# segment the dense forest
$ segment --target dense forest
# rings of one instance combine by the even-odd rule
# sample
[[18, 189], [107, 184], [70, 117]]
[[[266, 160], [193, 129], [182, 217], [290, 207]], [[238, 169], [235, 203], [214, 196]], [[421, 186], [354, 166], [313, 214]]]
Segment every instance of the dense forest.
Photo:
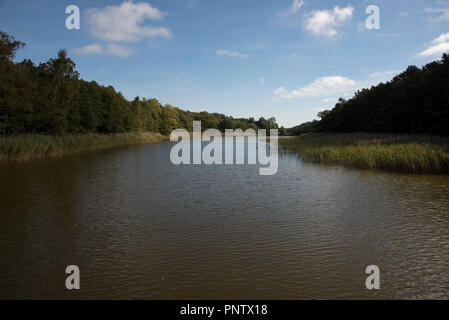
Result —
[[321, 111], [318, 115], [321, 120], [305, 123], [296, 127], [289, 129], [289, 133], [295, 135], [307, 132], [317, 131], [346, 133], [351, 132], [386, 133], [428, 134], [441, 135], [449, 135], [449, 54], [443, 54], [441, 60], [432, 62], [420, 68], [413, 66], [408, 67], [407, 70], [394, 77], [391, 81], [356, 92], [354, 97], [348, 100], [341, 98], [332, 110]]
[[79, 74], [75, 69], [75, 63], [68, 57], [66, 50], [60, 50], [57, 57], [36, 66], [30, 59], [19, 63], [13, 62], [17, 51], [26, 45], [0, 30], [0, 135], [13, 135], [29, 133], [57, 135], [91, 133], [117, 133], [133, 131], [149, 131], [168, 135], [173, 129], [184, 128], [191, 131], [193, 119], [202, 121], [202, 129], [215, 128], [220, 130], [237, 128], [270, 129], [278, 128], [275, 118], [245, 119], [231, 117], [216, 113], [185, 111], [168, 104], [163, 106], [155, 99], [142, 99], [137, 97], [132, 101], [127, 100], [111, 86], [102, 86], [94, 81], [88, 82], [79, 78]]
[[[135, 131], [150, 131], [166, 135], [176, 128], [192, 129], [192, 121], [198, 120], [202, 122], [202, 129], [215, 128], [221, 130], [238, 128], [269, 129], [278, 128], [275, 118], [248, 119], [231, 117], [216, 113], [185, 111], [168, 104], [163, 105], [156, 99], [136, 98], [130, 102], [111, 86], [103, 86], [93, 81], [89, 82], [81, 79], [74, 63], [67, 55], [66, 50], [59, 50], [58, 56], [36, 66], [30, 59], [14, 63], [15, 53], [26, 45], [0, 30], [0, 135], [14, 135], [28, 133], [57, 135], [91, 133], [117, 133]], [[280, 128], [280, 135], [296, 135], [308, 132], [339, 132], [399, 133], [449, 135], [449, 54], [443, 54], [442, 59], [428, 64], [420, 68], [412, 66], [386, 83], [360, 90], [349, 101], [341, 98], [332, 110], [321, 111], [318, 115], [319, 119], [288, 129]]]

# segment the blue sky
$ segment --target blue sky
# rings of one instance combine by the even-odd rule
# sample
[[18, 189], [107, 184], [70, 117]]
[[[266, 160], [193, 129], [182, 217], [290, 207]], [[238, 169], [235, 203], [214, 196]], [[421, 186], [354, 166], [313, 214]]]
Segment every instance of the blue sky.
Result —
[[[288, 127], [314, 119], [318, 111], [332, 108], [339, 96], [349, 97], [357, 90], [389, 79], [409, 65], [422, 65], [440, 57], [442, 52], [449, 51], [449, 1], [399, 0], [364, 1], [336, 0], [280, 0], [276, 1], [238, 0], [136, 0], [132, 2], [107, 0], [93, 1], [38, 1], [4, 0], [0, 3], [0, 29], [28, 44], [15, 60], [30, 58], [36, 63], [43, 62], [54, 56], [61, 47], [67, 49], [83, 79], [96, 81], [104, 85], [112, 85], [129, 99], [136, 97], [153, 97], [186, 110], [218, 112], [237, 117], [275, 116], [279, 124]], [[67, 16], [65, 10], [68, 5], [77, 5], [81, 12], [80, 30], [66, 30], [65, 23]], [[374, 4], [380, 8], [380, 30], [369, 30], [365, 27], [366, 7]]]

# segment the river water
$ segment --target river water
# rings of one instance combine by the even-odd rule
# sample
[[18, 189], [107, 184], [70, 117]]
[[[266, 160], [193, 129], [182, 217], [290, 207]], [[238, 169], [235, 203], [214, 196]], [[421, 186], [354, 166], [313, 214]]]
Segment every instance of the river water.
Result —
[[[278, 174], [271, 176], [259, 176], [259, 165], [172, 165], [169, 159], [171, 142], [122, 147], [15, 164], [0, 164], [0, 298], [205, 299], [384, 299], [449, 298], [449, 176], [405, 175], [304, 163], [292, 154], [280, 154]], [[81, 289], [68, 291], [65, 287], [65, 267], [77, 264], [81, 273]], [[367, 290], [365, 268], [369, 265], [377, 265], [380, 270], [380, 290]]]

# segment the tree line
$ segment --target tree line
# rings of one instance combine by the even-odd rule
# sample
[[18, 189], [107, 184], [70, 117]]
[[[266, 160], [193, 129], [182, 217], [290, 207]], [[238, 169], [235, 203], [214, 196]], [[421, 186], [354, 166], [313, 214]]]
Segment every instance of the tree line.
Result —
[[216, 113], [185, 111], [168, 104], [162, 105], [156, 98], [149, 99], [137, 97], [130, 102], [111, 86], [102, 86], [94, 81], [88, 82], [79, 78], [79, 74], [75, 69], [76, 65], [67, 55], [66, 50], [59, 50], [58, 56], [36, 66], [29, 58], [19, 63], [12, 62], [18, 50], [26, 45], [22, 42], [18, 41], [12, 36], [0, 31], [0, 135], [12, 135], [29, 133], [57, 135], [91, 133], [117, 133], [133, 131], [149, 131], [169, 135], [173, 129], [182, 128], [192, 131], [192, 121], [201, 121], [203, 130], [213, 128], [221, 130], [239, 128], [245, 130], [249, 128], [256, 129], [278, 129], [275, 117], [267, 119], [262, 117], [257, 120], [253, 118], [235, 118]]
[[309, 132], [337, 132], [341, 133], [358, 132], [381, 133], [429, 134], [438, 135], [449, 135], [449, 55], [444, 53], [441, 59], [427, 64], [421, 68], [410, 66], [403, 72], [394, 77], [391, 81], [357, 91], [351, 99], [347, 100], [341, 98], [332, 110], [321, 111], [318, 115], [319, 120], [314, 120], [289, 129], [288, 133], [294, 135]]

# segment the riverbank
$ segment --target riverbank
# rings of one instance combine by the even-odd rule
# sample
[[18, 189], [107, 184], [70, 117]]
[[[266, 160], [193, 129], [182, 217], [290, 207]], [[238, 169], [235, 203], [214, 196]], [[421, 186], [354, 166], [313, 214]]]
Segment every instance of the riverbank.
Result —
[[93, 133], [77, 135], [52, 136], [48, 135], [34, 135], [30, 134], [2, 137], [0, 137], [0, 162], [13, 161], [22, 161], [79, 152], [89, 150], [102, 149], [115, 146], [143, 143], [148, 143], [168, 140], [168, 137], [158, 133], [146, 132], [128, 132], [130, 133], [108, 134], [97, 134]]
[[310, 162], [325, 163], [331, 163], [360, 168], [377, 169], [405, 173], [449, 174], [449, 138], [430, 136], [377, 134], [305, 134], [297, 137], [279, 140], [280, 146], [285, 150], [299, 154], [303, 160]]

